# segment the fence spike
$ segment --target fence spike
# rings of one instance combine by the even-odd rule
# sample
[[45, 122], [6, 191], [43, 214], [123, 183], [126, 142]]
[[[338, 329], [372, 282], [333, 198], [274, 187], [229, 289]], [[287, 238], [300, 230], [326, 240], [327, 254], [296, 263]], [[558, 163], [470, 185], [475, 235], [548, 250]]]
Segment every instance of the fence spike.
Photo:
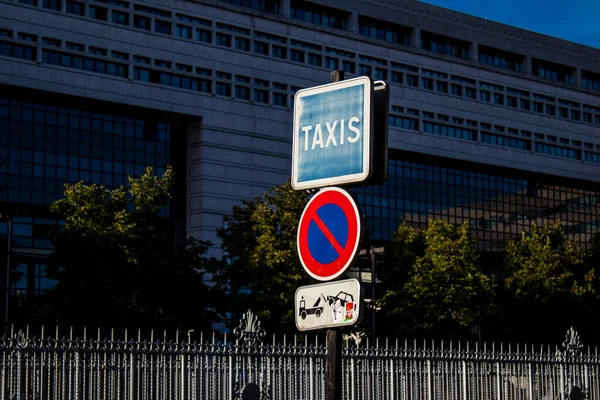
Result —
[[69, 335], [70, 340], [73, 340], [73, 326], [70, 326]]
[[166, 343], [167, 341], [167, 332], [166, 328], [163, 332], [163, 342]]
[[200, 334], [200, 342], [201, 344], [204, 343], [203, 335], [203, 331], [201, 331]]
[[227, 342], [227, 332], [224, 332], [224, 343], [226, 346]]
[[114, 341], [114, 328], [111, 328], [111, 341]]
[[27, 324], [26, 327], [26, 336], [29, 337], [29, 324]]
[[155, 330], [151, 329], [151, 340], [149, 341], [154, 342], [154, 331]]
[[215, 333], [213, 330], [212, 335], [212, 343], [214, 346], [215, 342]]
[[141, 342], [141, 331], [142, 330], [138, 329], [138, 342]]
[[272, 345], [274, 348], [276, 345], [276, 337], [275, 333], [273, 333], [272, 338], [273, 338]]
[[44, 339], [44, 330], [45, 328], [43, 324], [41, 327], [41, 339]]
[[57, 324], [55, 332], [55, 337], [57, 341], [59, 338], [59, 327]]
[[286, 346], [287, 338], [285, 333], [283, 336], [283, 345]]
[[83, 339], [85, 342], [87, 339], [87, 326], [84, 326]]
[[318, 335], [315, 335], [315, 347], [318, 347]]
[[126, 327], [124, 333], [125, 342], [127, 342], [128, 338], [128, 331]]

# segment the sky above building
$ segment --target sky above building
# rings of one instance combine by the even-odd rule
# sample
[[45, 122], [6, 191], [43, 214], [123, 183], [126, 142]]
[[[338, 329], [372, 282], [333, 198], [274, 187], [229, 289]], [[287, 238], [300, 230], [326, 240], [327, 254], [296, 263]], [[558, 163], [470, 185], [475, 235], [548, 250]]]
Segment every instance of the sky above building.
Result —
[[421, 0], [424, 2], [468, 14], [532, 31], [586, 45], [600, 48], [600, 0], [506, 0], [500, 1], [478, 0]]

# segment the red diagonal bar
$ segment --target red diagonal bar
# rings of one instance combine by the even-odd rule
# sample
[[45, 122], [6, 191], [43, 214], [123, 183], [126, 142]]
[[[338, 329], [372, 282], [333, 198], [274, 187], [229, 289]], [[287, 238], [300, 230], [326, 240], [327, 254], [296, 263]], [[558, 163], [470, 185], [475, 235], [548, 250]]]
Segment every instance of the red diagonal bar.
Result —
[[340, 256], [344, 250], [335, 237], [328, 228], [325, 224], [320, 218], [316, 212], [313, 217], [313, 221], [317, 224], [318, 228], [321, 230], [325, 237], [330, 243]]

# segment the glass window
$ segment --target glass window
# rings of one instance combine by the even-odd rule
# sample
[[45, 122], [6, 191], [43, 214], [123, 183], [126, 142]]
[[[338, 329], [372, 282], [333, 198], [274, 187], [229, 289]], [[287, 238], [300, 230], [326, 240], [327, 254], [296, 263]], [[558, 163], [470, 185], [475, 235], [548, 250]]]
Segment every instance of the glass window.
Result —
[[217, 33], [216, 36], [216, 44], [221, 46], [230, 47], [231, 47], [231, 35], [221, 33]]
[[96, 19], [106, 21], [107, 19], [107, 9], [104, 7], [97, 6], [93, 5], [89, 5], [89, 17], [93, 19]]
[[112, 10], [111, 15], [111, 20], [113, 23], [125, 25], [129, 25], [129, 15], [128, 13], [116, 10]]
[[85, 11], [84, 3], [76, 1], [71, 0], [67, 0], [66, 3], [66, 12], [72, 14], [83, 16]]
[[151, 19], [148, 17], [146, 17], [138, 15], [134, 15], [134, 27], [137, 28], [146, 30], [150, 30], [150, 25]]

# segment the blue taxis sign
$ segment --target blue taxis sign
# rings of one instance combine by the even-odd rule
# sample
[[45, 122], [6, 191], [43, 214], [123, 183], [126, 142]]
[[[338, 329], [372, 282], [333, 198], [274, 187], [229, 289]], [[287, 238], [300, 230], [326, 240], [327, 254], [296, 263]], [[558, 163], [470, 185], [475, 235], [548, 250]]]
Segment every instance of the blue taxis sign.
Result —
[[368, 180], [372, 172], [372, 123], [373, 83], [369, 77], [361, 77], [301, 90], [296, 93], [294, 103], [294, 110], [292, 168], [292, 187], [297, 190], [358, 183]]

